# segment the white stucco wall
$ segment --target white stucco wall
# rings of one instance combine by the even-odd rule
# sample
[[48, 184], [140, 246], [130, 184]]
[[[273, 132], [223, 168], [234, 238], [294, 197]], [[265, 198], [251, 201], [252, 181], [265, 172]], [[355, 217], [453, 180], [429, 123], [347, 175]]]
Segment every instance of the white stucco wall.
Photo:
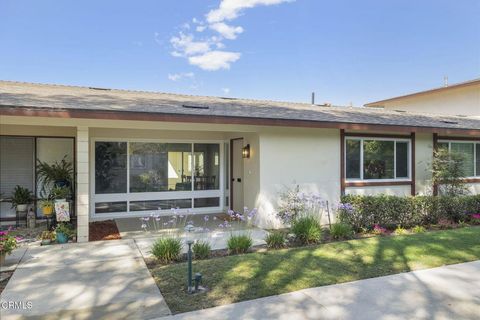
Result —
[[451, 115], [463, 115], [480, 117], [480, 84], [477, 84], [466, 87], [452, 88], [448, 90], [408, 97], [382, 103], [385, 109], [402, 110], [416, 112]]
[[376, 195], [383, 194], [397, 196], [409, 196], [411, 193], [411, 187], [408, 185], [404, 185], [400, 186], [378, 186], [356, 187], [347, 187], [345, 190], [345, 194], [350, 195]]
[[276, 211], [279, 199], [279, 193], [290, 187], [300, 184], [302, 191], [316, 193], [332, 204], [339, 201], [340, 193], [340, 137], [339, 130], [333, 129], [313, 129], [309, 130], [287, 129], [282, 130], [278, 129], [270, 132], [263, 132], [259, 133], [260, 149], [260, 189], [257, 196], [256, 205], [259, 211], [257, 223], [262, 227], [281, 227], [280, 221], [276, 217]]

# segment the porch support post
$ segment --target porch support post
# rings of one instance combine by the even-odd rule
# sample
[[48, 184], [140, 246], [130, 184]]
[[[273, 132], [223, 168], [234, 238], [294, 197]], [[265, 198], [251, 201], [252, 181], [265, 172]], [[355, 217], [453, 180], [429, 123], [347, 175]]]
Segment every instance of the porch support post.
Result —
[[76, 152], [76, 202], [77, 224], [77, 242], [88, 242], [89, 234], [89, 162], [89, 127], [77, 127]]

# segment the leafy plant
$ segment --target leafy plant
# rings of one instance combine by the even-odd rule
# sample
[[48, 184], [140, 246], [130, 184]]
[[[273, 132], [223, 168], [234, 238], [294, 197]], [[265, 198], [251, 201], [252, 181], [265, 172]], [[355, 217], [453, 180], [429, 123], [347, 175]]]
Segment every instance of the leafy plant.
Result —
[[43, 240], [50, 240], [54, 241], [56, 237], [55, 232], [51, 231], [43, 231], [40, 236], [40, 239]]
[[161, 238], [155, 241], [153, 245], [151, 250], [153, 255], [160, 260], [165, 263], [169, 263], [179, 259], [183, 245], [182, 244], [181, 239], [177, 238], [168, 237], [166, 238]]
[[337, 223], [332, 224], [330, 231], [330, 235], [331, 235], [333, 239], [347, 239], [351, 238], [354, 234], [353, 228], [348, 224], [339, 222]]
[[265, 241], [267, 245], [268, 248], [277, 249], [281, 248], [285, 246], [286, 238], [285, 234], [283, 232], [277, 231], [272, 231], [265, 237]]
[[247, 252], [253, 244], [253, 241], [250, 235], [243, 234], [241, 235], [231, 235], [227, 242], [227, 247], [229, 252], [235, 254], [242, 254]]
[[408, 231], [404, 228], [400, 226], [398, 226], [394, 231], [395, 234], [398, 235], [403, 235], [408, 233]]
[[421, 226], [417, 226], [419, 225], [416, 226], [412, 228], [412, 232], [418, 234], [418, 233], [422, 233], [426, 232], [426, 231], [425, 227]]
[[475, 225], [480, 225], [480, 213], [476, 213], [478, 214], [472, 214], [470, 217], [470, 222]]
[[74, 230], [69, 224], [65, 223], [60, 223], [56, 226], [55, 231], [57, 234], [62, 233], [68, 237], [70, 237], [74, 234]]
[[201, 240], [196, 242], [195, 242], [192, 247], [193, 255], [194, 259], [205, 259], [209, 258], [211, 250], [211, 246], [209, 242], [207, 241]]
[[54, 205], [54, 202], [52, 200], [44, 199], [38, 202], [40, 208], [51, 207], [55, 206]]
[[464, 164], [465, 159], [462, 154], [455, 152], [449, 151], [443, 148], [435, 151], [432, 163], [432, 177], [434, 184], [439, 185], [439, 190], [443, 195], [453, 196], [464, 195], [468, 193], [464, 179], [466, 175], [465, 173]]
[[49, 198], [57, 200], [60, 199], [69, 199], [71, 195], [71, 191], [69, 187], [64, 186], [62, 187], [58, 186], [54, 186], [51, 191]]
[[50, 164], [46, 162], [43, 162], [37, 159], [37, 173], [38, 181], [42, 184], [44, 189], [52, 186], [59, 183], [64, 183], [65, 186], [69, 186], [72, 184], [73, 180], [74, 171], [72, 162], [67, 161], [67, 154], [59, 161], [55, 161], [54, 163]]
[[18, 185], [14, 188], [14, 190], [12, 194], [12, 201], [11, 199], [12, 204], [12, 208], [14, 208], [18, 206], [19, 205], [30, 204], [33, 200], [33, 193], [27, 188], [23, 188], [22, 186]]
[[293, 221], [291, 230], [297, 239], [303, 244], [311, 244], [321, 242], [322, 232], [321, 226], [319, 222], [315, 217], [311, 216], [304, 216]]
[[17, 246], [17, 239], [11, 235], [9, 235], [9, 231], [0, 231], [0, 254], [3, 255], [9, 255]]
[[387, 229], [377, 224], [375, 224], [373, 229], [373, 233], [377, 235], [386, 235], [388, 233]]

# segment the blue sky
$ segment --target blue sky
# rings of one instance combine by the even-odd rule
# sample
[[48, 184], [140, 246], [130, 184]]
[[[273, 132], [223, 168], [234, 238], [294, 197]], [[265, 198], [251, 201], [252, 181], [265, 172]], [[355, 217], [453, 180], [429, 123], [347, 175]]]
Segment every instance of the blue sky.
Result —
[[311, 91], [316, 91], [317, 103], [328, 102], [338, 105], [362, 105], [367, 102], [442, 85], [445, 74], [454, 83], [480, 77], [480, 0], [434, 0], [410, 1], [400, 0], [330, 1], [308, 0], [177, 0], [173, 1], [65, 0], [0, 0], [0, 79], [10, 80], [173, 92], [192, 94], [309, 102]]

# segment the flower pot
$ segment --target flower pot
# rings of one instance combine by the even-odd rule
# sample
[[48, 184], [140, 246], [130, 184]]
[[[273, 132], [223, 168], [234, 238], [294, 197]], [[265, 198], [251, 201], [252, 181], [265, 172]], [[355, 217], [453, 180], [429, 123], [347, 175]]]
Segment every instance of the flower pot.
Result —
[[20, 212], [27, 211], [28, 205], [29, 204], [19, 204], [16, 206], [16, 210]]
[[4, 253], [0, 253], [0, 265], [4, 265], [5, 263], [6, 254]]
[[63, 244], [68, 242], [68, 236], [66, 234], [59, 232], [56, 233], [56, 238], [58, 243]]
[[44, 216], [50, 216], [53, 212], [53, 206], [45, 206], [42, 208], [42, 212]]

